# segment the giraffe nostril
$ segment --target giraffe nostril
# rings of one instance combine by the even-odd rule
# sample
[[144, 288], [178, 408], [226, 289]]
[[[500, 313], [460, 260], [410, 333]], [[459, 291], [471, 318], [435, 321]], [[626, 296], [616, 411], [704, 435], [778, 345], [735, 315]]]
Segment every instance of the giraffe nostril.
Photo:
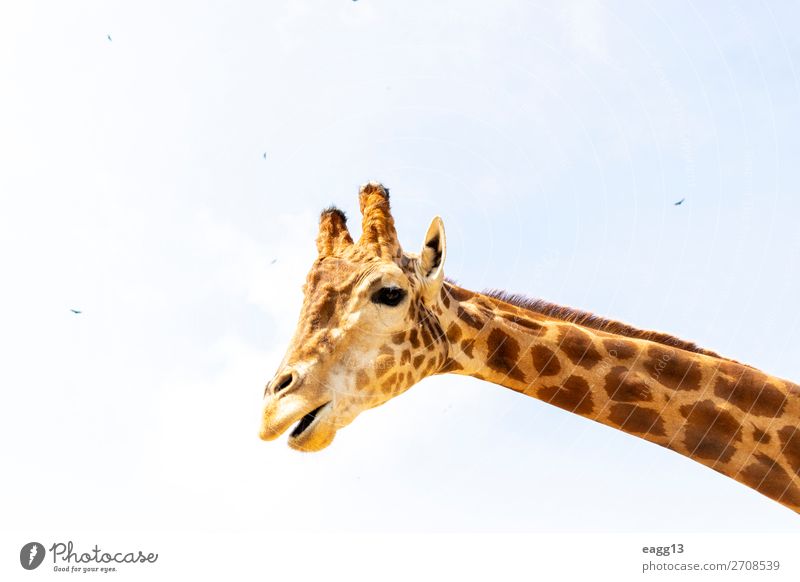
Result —
[[273, 383], [273, 392], [276, 394], [286, 389], [293, 383], [294, 379], [294, 373], [286, 373], [277, 378]]

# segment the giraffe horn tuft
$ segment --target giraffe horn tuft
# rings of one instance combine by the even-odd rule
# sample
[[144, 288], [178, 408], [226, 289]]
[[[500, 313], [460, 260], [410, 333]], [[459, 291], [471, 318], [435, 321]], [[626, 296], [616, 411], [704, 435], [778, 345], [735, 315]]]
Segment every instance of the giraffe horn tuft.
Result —
[[367, 247], [379, 256], [388, 258], [400, 256], [400, 246], [390, 209], [389, 192], [382, 184], [375, 182], [370, 182], [361, 186], [359, 193], [359, 204], [362, 215], [362, 234], [358, 244]]
[[319, 233], [317, 239], [317, 247], [320, 257], [335, 255], [339, 254], [345, 249], [353, 244], [353, 241], [347, 227], [346, 223], [347, 219], [345, 213], [341, 210], [333, 206], [322, 211], [320, 216]]

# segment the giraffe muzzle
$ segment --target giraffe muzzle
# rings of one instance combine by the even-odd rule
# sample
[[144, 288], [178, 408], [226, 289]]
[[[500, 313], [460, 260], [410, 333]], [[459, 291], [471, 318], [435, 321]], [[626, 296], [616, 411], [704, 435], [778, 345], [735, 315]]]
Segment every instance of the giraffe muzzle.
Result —
[[[260, 433], [260, 439], [268, 441], [274, 440], [289, 431], [289, 445], [293, 448], [301, 450], [317, 450], [316, 441], [327, 432], [328, 426], [319, 427], [324, 418], [328, 416], [331, 408], [331, 396], [321, 383], [309, 379], [302, 368], [290, 365], [282, 368], [267, 385], [264, 392], [264, 400]], [[324, 438], [327, 442], [332, 439]]]
[[331, 400], [310, 402], [295, 394], [289, 394], [282, 398], [276, 395], [266, 400], [260, 433], [260, 439], [267, 441], [274, 440], [289, 430], [288, 445], [298, 450], [308, 451], [317, 450], [326, 446], [332, 439], [335, 430], [326, 419], [331, 409]]

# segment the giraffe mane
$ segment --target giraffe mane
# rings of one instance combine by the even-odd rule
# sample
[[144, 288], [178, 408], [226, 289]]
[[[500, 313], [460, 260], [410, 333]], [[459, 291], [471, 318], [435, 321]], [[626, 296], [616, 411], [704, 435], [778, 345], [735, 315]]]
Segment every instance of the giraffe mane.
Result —
[[681, 339], [666, 333], [649, 330], [642, 330], [621, 322], [602, 317], [589, 312], [570, 307], [563, 306], [540, 299], [528, 297], [522, 294], [512, 293], [498, 289], [490, 289], [480, 292], [484, 295], [550, 317], [594, 329], [636, 339], [641, 339], [658, 343], [688, 351], [730, 361], [735, 361], [703, 348], [693, 342]]

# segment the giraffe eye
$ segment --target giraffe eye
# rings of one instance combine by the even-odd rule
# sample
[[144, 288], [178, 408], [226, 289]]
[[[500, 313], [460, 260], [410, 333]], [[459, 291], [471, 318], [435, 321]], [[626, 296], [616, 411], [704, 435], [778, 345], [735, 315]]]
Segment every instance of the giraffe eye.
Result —
[[371, 300], [374, 303], [390, 306], [396, 306], [404, 299], [406, 292], [402, 289], [398, 287], [383, 287], [377, 291], [372, 295]]

